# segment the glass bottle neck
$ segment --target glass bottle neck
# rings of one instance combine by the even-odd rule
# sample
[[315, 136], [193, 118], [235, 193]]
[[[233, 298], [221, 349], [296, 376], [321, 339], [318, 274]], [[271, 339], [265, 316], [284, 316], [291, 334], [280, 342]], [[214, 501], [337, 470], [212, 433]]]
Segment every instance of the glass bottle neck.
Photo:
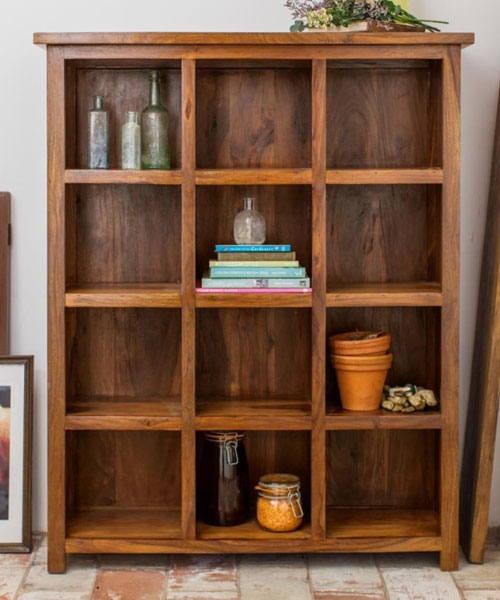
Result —
[[254, 210], [254, 198], [244, 198], [244, 210]]
[[138, 123], [138, 113], [134, 111], [128, 111], [126, 114], [126, 122], [129, 123], [134, 123], [134, 124]]
[[160, 104], [160, 95], [159, 82], [157, 78], [155, 78], [150, 81], [150, 105], [155, 106], [159, 106]]
[[103, 96], [97, 95], [93, 97], [93, 109], [96, 110], [101, 110], [104, 108], [103, 101]]

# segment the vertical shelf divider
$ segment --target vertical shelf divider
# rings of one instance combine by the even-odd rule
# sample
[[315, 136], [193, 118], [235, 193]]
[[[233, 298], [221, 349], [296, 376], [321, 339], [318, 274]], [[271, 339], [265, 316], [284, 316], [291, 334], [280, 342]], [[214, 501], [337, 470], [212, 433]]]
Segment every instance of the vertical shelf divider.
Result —
[[195, 147], [196, 137], [195, 106], [196, 64], [194, 59], [182, 59], [182, 218], [182, 366], [182, 496], [182, 535], [184, 539], [191, 540], [196, 538], [196, 483], [195, 392], [195, 244], [195, 171], [196, 154]]
[[458, 476], [459, 451], [458, 428], [459, 374], [459, 305], [458, 301], [459, 285], [460, 191], [460, 46], [450, 46], [445, 49], [442, 63], [443, 151], [442, 228], [442, 283], [443, 303], [441, 317], [441, 403], [442, 425], [440, 451], [440, 515], [442, 542], [440, 561], [442, 570], [456, 570], [458, 566], [459, 481]]
[[323, 539], [326, 533], [326, 473], [325, 420], [326, 318], [326, 59], [312, 59], [312, 66], [312, 282], [312, 313], [311, 392], [312, 414], [311, 449], [311, 534], [313, 539]]
[[64, 180], [65, 158], [65, 121], [61, 117], [65, 110], [65, 73], [64, 50], [59, 47], [48, 47], [47, 67], [48, 153], [48, 301], [48, 388], [49, 392], [48, 411], [48, 450], [49, 458], [48, 481], [48, 501], [49, 505], [48, 520], [48, 570], [52, 573], [63, 573], [66, 569], [65, 538], [66, 534], [66, 461], [64, 422], [66, 397], [65, 314], [65, 187]]

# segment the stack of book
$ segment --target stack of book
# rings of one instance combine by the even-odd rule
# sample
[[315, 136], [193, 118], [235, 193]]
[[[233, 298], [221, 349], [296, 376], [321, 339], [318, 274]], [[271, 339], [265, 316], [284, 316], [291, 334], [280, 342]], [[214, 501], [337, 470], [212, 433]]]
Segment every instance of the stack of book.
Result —
[[196, 290], [200, 292], [284, 292], [290, 293], [303, 292], [311, 292], [310, 281], [305, 268], [300, 265], [290, 245], [216, 245], [215, 250], [217, 254], [217, 260], [210, 260], [209, 270], [202, 279], [202, 287]]

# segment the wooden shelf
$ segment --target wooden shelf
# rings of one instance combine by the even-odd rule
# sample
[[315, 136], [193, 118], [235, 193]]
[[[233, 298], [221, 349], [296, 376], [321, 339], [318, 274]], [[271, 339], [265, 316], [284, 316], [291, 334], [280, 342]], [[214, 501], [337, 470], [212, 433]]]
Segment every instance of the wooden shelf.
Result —
[[442, 306], [442, 295], [440, 283], [431, 282], [417, 282], [413, 283], [358, 283], [338, 284], [328, 289], [326, 307], [369, 307], [398, 306], [421, 307]]
[[299, 397], [271, 397], [267, 398], [212, 398], [208, 399], [202, 398], [197, 399], [195, 424], [198, 430], [228, 430], [310, 430], [312, 421], [311, 414], [311, 405], [307, 398]]
[[374, 411], [364, 412], [356, 412], [339, 409], [327, 409], [325, 425], [327, 430], [337, 431], [350, 430], [376, 430], [374, 429], [387, 430], [391, 429], [398, 430], [411, 430], [440, 429], [442, 424], [440, 411], [430, 410], [406, 414], [388, 412], [382, 409]]
[[86, 398], [78, 397], [69, 400], [65, 420], [65, 429], [71, 430], [181, 430], [181, 403], [179, 397], [158, 398], [94, 397]]
[[435, 550], [440, 550], [440, 537], [439, 516], [436, 511], [429, 509], [422, 509], [362, 508], [328, 508], [326, 534], [328, 538], [423, 538], [434, 539]]
[[180, 169], [164, 170], [132, 170], [110, 169], [66, 169], [64, 177], [65, 183], [70, 184], [139, 184], [162, 185], [180, 185], [182, 182], [182, 177]]
[[[195, 171], [195, 181], [197, 185], [305, 185], [312, 184], [312, 168], [280, 168], [274, 169], [256, 168], [254, 169], [199, 169]], [[443, 184], [443, 170], [439, 168], [391, 169], [367, 169], [327, 169], [326, 180], [327, 184], [334, 185], [399, 184]], [[139, 184], [162, 185], [180, 185], [182, 181], [181, 169], [163, 170], [82, 169], [66, 169], [65, 174], [65, 184]]]
[[243, 524], [231, 527], [219, 527], [208, 525], [200, 521], [197, 522], [197, 538], [201, 540], [279, 540], [283, 541], [290, 540], [302, 540], [310, 538], [310, 524], [304, 523], [297, 531], [279, 533], [267, 531], [258, 524], [255, 518], [254, 518]]
[[312, 184], [312, 169], [305, 168], [291, 169], [281, 169], [205, 169], [196, 171], [195, 180], [198, 185], [285, 185]]
[[312, 293], [301, 292], [293, 293], [257, 293], [249, 291], [244, 293], [211, 293], [209, 292], [197, 293], [195, 297], [195, 304], [197, 308], [243, 308], [247, 307], [252, 308], [263, 308], [267, 307], [284, 308], [308, 308], [312, 307]]
[[68, 285], [65, 296], [65, 307], [81, 307], [110, 308], [117, 307], [152, 307], [175, 308], [181, 307], [181, 284], [142, 283], [108, 284], [94, 284], [89, 284]]
[[98, 507], [94, 509], [85, 509], [79, 510], [69, 517], [67, 528], [67, 543], [79, 539], [101, 539], [118, 540], [125, 539], [130, 540], [147, 538], [152, 540], [167, 539], [181, 539], [181, 514], [179, 509], [153, 508], [149, 507], [133, 509], [111, 508]]
[[443, 180], [443, 170], [440, 168], [415, 168], [413, 169], [331, 169], [327, 170], [326, 179], [327, 184], [336, 185], [395, 184], [442, 184]]

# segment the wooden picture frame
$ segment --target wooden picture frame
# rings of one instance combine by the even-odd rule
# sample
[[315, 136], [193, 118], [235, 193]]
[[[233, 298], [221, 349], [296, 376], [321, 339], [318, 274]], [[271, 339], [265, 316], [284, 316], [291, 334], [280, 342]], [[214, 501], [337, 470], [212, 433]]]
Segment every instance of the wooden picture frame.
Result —
[[[32, 462], [32, 432], [34, 356], [0, 356], [0, 553], [31, 552], [31, 522], [32, 488], [31, 478]], [[15, 435], [22, 437], [22, 443], [12, 443]], [[22, 468], [22, 477], [12, 477], [12, 472], [16, 473]], [[8, 431], [8, 438], [3, 434]], [[9, 410], [8, 416], [3, 412]]]
[[9, 350], [9, 329], [8, 322], [9, 300], [9, 256], [10, 234], [9, 230], [10, 224], [10, 194], [6, 192], [0, 192], [0, 355], [8, 354]]

